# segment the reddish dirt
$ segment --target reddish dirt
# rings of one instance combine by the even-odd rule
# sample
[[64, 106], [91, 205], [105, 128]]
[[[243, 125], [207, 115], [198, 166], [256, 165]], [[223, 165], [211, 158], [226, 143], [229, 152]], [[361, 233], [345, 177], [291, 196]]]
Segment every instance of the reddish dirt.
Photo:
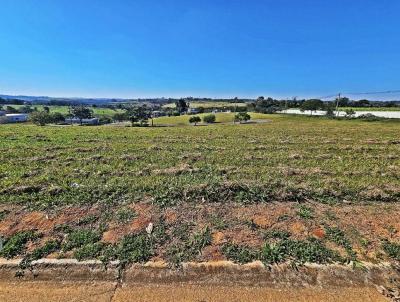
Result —
[[[400, 211], [400, 204], [391, 203], [351, 204], [329, 205], [318, 203], [307, 203], [303, 205], [313, 210], [313, 218], [305, 219], [298, 216], [299, 204], [295, 203], [267, 203], [254, 205], [224, 204], [183, 204], [175, 207], [161, 208], [146, 202], [142, 202], [129, 205], [137, 214], [131, 222], [123, 224], [117, 222], [112, 212], [107, 223], [107, 227], [102, 236], [102, 241], [110, 243], [116, 243], [128, 234], [142, 232], [151, 221], [155, 227], [162, 221], [165, 225], [169, 236], [174, 241], [173, 229], [186, 224], [190, 228], [186, 231], [189, 235], [209, 227], [212, 233], [212, 245], [203, 251], [203, 255], [198, 260], [218, 260], [222, 258], [220, 248], [224, 243], [229, 242], [257, 247], [263, 245], [265, 233], [274, 230], [290, 232], [293, 239], [304, 239], [310, 236], [325, 240], [325, 226], [337, 227], [344, 232], [351, 242], [360, 260], [373, 261], [387, 260], [382, 250], [382, 244], [381, 240], [386, 238], [396, 242], [400, 241], [400, 221], [397, 216]], [[36, 245], [42, 244], [46, 239], [63, 235], [53, 229], [57, 226], [66, 224], [74, 228], [89, 228], [96, 229], [99, 224], [79, 225], [78, 222], [89, 215], [101, 215], [105, 210], [98, 207], [69, 207], [51, 212], [25, 210], [20, 207], [12, 207], [2, 206], [1, 210], [8, 209], [9, 213], [0, 223], [0, 235], [8, 237], [22, 230], [36, 230], [43, 235]], [[164, 255], [169, 246], [169, 242], [158, 248], [159, 256]], [[335, 244], [327, 243], [335, 249], [340, 250]], [[113, 213], [119, 209], [112, 208]]]

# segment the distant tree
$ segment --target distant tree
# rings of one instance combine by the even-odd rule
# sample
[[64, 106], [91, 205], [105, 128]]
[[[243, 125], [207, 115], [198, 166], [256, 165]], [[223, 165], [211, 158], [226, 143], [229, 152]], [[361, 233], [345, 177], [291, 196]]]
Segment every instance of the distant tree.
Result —
[[246, 112], [240, 112], [235, 115], [235, 120], [238, 121], [240, 122], [238, 123], [246, 122], [251, 119], [251, 116]]
[[326, 116], [331, 118], [335, 116], [335, 114], [332, 106], [327, 106], [326, 109]]
[[[350, 101], [349, 98], [345, 97], [341, 97], [339, 101], [339, 107], [345, 107], [349, 106]], [[337, 99], [336, 100], [337, 102]]]
[[29, 116], [30, 121], [35, 124], [41, 126], [43, 126], [47, 124], [52, 122], [52, 118], [49, 113], [48, 113], [44, 111], [39, 111], [41, 112], [32, 112]]
[[141, 106], [136, 106], [130, 107], [127, 111], [127, 115], [133, 126], [137, 123], [141, 126], [149, 125], [148, 124], [148, 120], [151, 116], [151, 112], [149, 108], [145, 105]]
[[26, 105], [21, 107], [18, 110], [19, 113], [30, 113], [38, 110], [36, 108], [36, 110], [30, 106]]
[[198, 113], [204, 113], [205, 112], [205, 108], [201, 106], [196, 109], [198, 109]]
[[208, 123], [214, 123], [216, 120], [216, 116], [213, 114], [207, 114], [209, 115], [205, 115], [203, 118], [203, 122]]
[[265, 113], [274, 113], [279, 110], [281, 109], [280, 102], [271, 98], [270, 97], [266, 99], [263, 97], [258, 97], [254, 105], [253, 104], [254, 109], [256, 112]]
[[318, 110], [318, 109], [322, 109], [324, 108], [324, 104], [322, 100], [316, 99], [310, 99], [305, 101], [301, 104], [300, 109], [303, 111], [307, 110], [311, 111], [311, 113], [312, 115], [312, 112]]
[[351, 107], [350, 109], [346, 109], [345, 111], [346, 115], [346, 117], [350, 117], [349, 118], [353, 117], [356, 113]]
[[93, 117], [93, 111], [90, 109], [84, 106], [74, 106], [71, 111], [72, 115], [80, 120], [81, 126], [82, 124], [82, 120], [84, 119], [88, 119]]
[[53, 123], [60, 123], [65, 122], [65, 118], [63, 114], [59, 112], [53, 112], [55, 113], [51, 113], [50, 116]]
[[189, 120], [189, 123], [194, 123], [194, 124], [196, 127], [197, 123], [201, 122], [201, 118], [198, 116], [191, 116]]
[[126, 112], [118, 112], [113, 115], [113, 120], [118, 122], [122, 122], [123, 121], [128, 120], [128, 117]]
[[179, 113], [180, 114], [181, 114], [187, 111], [188, 107], [189, 107], [187, 101], [186, 103], [185, 99], [180, 99], [175, 102], [176, 108]]
[[50, 112], [50, 108], [47, 106], [43, 106], [43, 110], [48, 113]]
[[14, 113], [18, 113], [18, 110], [15, 108], [11, 106], [6, 106], [6, 112], [11, 114]]

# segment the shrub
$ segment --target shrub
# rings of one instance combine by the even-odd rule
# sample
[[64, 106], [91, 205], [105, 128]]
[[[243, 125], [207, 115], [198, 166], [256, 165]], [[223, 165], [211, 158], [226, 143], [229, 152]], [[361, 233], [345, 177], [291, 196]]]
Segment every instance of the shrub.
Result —
[[389, 257], [395, 260], [400, 261], [400, 244], [391, 242], [387, 241], [389, 240], [384, 240], [383, 243], [383, 247], [384, 251], [388, 254]]
[[64, 115], [59, 112], [55, 112], [51, 114], [50, 115], [52, 123], [60, 123], [65, 122], [65, 119]]
[[70, 233], [67, 238], [66, 242], [63, 244], [62, 248], [65, 252], [74, 248], [78, 248], [88, 244], [92, 244], [97, 242], [100, 240], [100, 236], [98, 233], [91, 230], [75, 230]]
[[256, 250], [252, 248], [243, 245], [229, 244], [230, 243], [223, 245], [222, 250], [223, 254], [230, 260], [242, 264], [248, 263], [259, 259], [259, 251]]
[[104, 244], [100, 242], [95, 242], [97, 243], [93, 243], [87, 244], [81, 247], [74, 252], [74, 257], [79, 261], [90, 259], [94, 259], [98, 257], [101, 253], [102, 250], [104, 246]]
[[10, 238], [6, 241], [4, 246], [0, 253], [1, 256], [6, 258], [9, 259], [21, 254], [25, 249], [26, 244], [28, 241], [36, 239], [36, 236], [33, 231], [23, 231], [17, 233]]
[[251, 116], [246, 112], [240, 112], [235, 115], [235, 121], [239, 121], [240, 123], [245, 122], [246, 122], [251, 119]]
[[207, 114], [209, 115], [205, 115], [203, 118], [203, 122], [208, 123], [214, 123], [216, 120], [216, 116], [213, 114]]
[[32, 261], [34, 261], [43, 258], [48, 255], [56, 251], [60, 248], [60, 242], [56, 240], [49, 240], [42, 246], [37, 248], [31, 253], [26, 255], [22, 260], [19, 265], [20, 269], [25, 269], [31, 266]]
[[35, 124], [41, 126], [43, 126], [47, 124], [52, 122], [52, 118], [50, 114], [48, 112], [44, 111], [39, 111], [41, 112], [32, 112], [29, 116], [30, 121]]
[[130, 208], [120, 208], [116, 213], [116, 219], [118, 223], [127, 223], [134, 219], [136, 215], [135, 211]]
[[191, 116], [189, 119], [189, 123], [194, 123], [195, 127], [197, 124], [197, 123], [201, 122], [201, 118], [198, 116]]

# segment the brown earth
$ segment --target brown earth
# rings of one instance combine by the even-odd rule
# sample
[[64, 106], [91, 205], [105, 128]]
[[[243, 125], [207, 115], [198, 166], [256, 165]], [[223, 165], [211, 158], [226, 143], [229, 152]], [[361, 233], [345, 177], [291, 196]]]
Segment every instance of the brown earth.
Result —
[[171, 239], [158, 248], [155, 259], [163, 257], [170, 244], [174, 243], [176, 237], [175, 232], [177, 228], [187, 225], [187, 229], [183, 231], [183, 235], [201, 231], [206, 227], [210, 228], [212, 235], [212, 243], [203, 254], [198, 257], [196, 261], [215, 260], [221, 260], [220, 246], [228, 242], [257, 247], [263, 244], [266, 232], [275, 231], [285, 231], [290, 232], [291, 238], [301, 240], [311, 236], [321, 239], [325, 239], [325, 227], [336, 227], [344, 231], [356, 252], [359, 260], [371, 262], [378, 262], [389, 260], [382, 250], [382, 239], [388, 239], [395, 242], [400, 240], [400, 221], [398, 217], [400, 210], [400, 204], [388, 203], [350, 204], [346, 203], [331, 205], [311, 202], [302, 204], [312, 210], [312, 217], [306, 219], [299, 214], [299, 204], [287, 202], [266, 203], [254, 205], [203, 203], [189, 203], [167, 208], [161, 208], [146, 202], [141, 202], [124, 205], [134, 210], [135, 216], [130, 222], [121, 224], [116, 221], [115, 214], [118, 208], [103, 209], [98, 205], [91, 207], [67, 207], [48, 212], [42, 211], [30, 211], [21, 207], [4, 205], [0, 209], [10, 211], [0, 222], [0, 235], [7, 238], [20, 231], [27, 230], [35, 230], [43, 236], [28, 249], [39, 246], [50, 238], [62, 238], [63, 234], [55, 228], [61, 225], [68, 225], [74, 228], [85, 228], [98, 229], [101, 221], [85, 224], [79, 223], [91, 215], [100, 217], [106, 212], [110, 215], [105, 222], [106, 227], [103, 231], [102, 238], [104, 242], [116, 243], [125, 235], [144, 231], [150, 222], [156, 227], [161, 223], [165, 225], [167, 233]]
[[326, 301], [381, 302], [390, 301], [379, 294], [374, 288], [347, 288], [311, 289], [275, 289], [259, 287], [206, 286], [194, 285], [133, 285], [117, 287], [115, 282], [64, 282], [60, 283], [54, 282], [0, 282], [0, 301], [9, 302], [20, 302], [24, 301], [37, 302], [65, 302], [76, 302], [80, 301], [97, 302], [202, 302], [247, 301], [251, 302], [286, 301], [302, 301], [307, 302]]

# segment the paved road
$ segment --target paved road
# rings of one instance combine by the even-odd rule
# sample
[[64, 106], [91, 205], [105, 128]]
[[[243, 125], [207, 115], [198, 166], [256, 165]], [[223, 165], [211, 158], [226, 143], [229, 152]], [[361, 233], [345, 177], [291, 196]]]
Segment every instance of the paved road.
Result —
[[357, 302], [380, 301], [389, 301], [372, 288], [343, 288], [315, 289], [283, 289], [256, 287], [208, 286], [204, 285], [177, 284], [171, 285], [125, 285], [119, 286], [113, 282], [71, 282], [26, 281], [22, 282], [0, 282], [0, 301], [9, 302], [76, 302], [80, 301], [97, 302], [191, 302], [226, 302], [247, 301], [252, 302], [285, 301], [302, 301], [306, 302], [327, 301], [350, 301]]

